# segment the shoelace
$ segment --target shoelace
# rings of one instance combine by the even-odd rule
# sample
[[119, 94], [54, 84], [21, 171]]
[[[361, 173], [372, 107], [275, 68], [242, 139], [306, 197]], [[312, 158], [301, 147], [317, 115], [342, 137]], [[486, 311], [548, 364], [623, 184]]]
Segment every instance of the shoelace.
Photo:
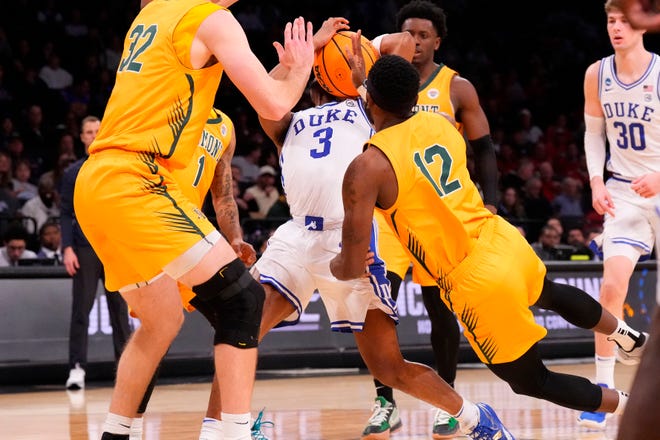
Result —
[[251, 428], [251, 432], [252, 440], [270, 440], [266, 436], [262, 431], [262, 427], [274, 427], [274, 422], [266, 420], [261, 420], [263, 419], [263, 415], [265, 408], [263, 408], [259, 413], [253, 424]]
[[381, 406], [378, 403], [374, 405], [374, 411], [372, 415], [369, 420], [369, 425], [379, 425], [388, 420], [390, 413], [390, 408]]

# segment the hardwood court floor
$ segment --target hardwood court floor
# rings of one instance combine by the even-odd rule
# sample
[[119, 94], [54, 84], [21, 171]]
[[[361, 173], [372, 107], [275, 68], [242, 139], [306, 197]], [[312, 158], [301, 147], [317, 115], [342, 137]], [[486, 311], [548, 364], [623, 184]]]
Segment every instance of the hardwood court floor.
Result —
[[[271, 440], [348, 440], [359, 439], [361, 431], [370, 414], [374, 395], [371, 376], [352, 370], [310, 376], [292, 375], [257, 380], [253, 400], [253, 414], [266, 407], [264, 419], [272, 421], [275, 427], [265, 429]], [[69, 393], [58, 387], [46, 390], [0, 394], [0, 440], [98, 440], [109, 402], [111, 387], [92, 384], [83, 391]], [[473, 401], [485, 401], [491, 404], [518, 440], [615, 440], [619, 417], [610, 418], [605, 432], [584, 431], [576, 426], [577, 412], [539, 400], [516, 395], [487, 369], [471, 365], [459, 370], [456, 384], [458, 391]], [[144, 440], [196, 440], [205, 410], [210, 386], [209, 382], [192, 382], [182, 379], [181, 383], [156, 386], [145, 420]], [[392, 436], [392, 440], [429, 439], [434, 410], [428, 405], [399, 392], [395, 392], [403, 423], [403, 429]], [[592, 377], [594, 370], [593, 364], [588, 363], [550, 364], [552, 370]], [[617, 386], [629, 390], [636, 368], [617, 364]], [[267, 376], [261, 371], [258, 376]]]

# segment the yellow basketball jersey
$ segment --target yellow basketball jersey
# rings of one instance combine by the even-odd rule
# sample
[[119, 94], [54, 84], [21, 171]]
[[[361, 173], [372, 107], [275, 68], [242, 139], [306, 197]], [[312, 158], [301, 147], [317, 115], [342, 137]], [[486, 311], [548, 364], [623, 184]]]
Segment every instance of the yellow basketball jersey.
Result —
[[414, 111], [427, 111], [437, 113], [443, 112], [455, 119], [455, 111], [451, 102], [450, 95], [450, 85], [452, 78], [458, 73], [444, 64], [440, 64], [427, 80], [425, 83], [420, 86], [417, 103], [413, 108]]
[[[434, 113], [444, 113], [456, 120], [455, 110], [451, 101], [450, 90], [451, 79], [458, 73], [444, 64], [440, 64], [427, 80], [420, 86], [417, 103], [413, 108], [413, 112], [426, 111]], [[410, 265], [410, 260], [396, 239], [386, 226], [386, 221], [380, 212], [376, 211], [375, 216], [379, 226], [379, 251], [381, 256], [386, 262], [388, 271], [392, 271], [403, 279]], [[425, 286], [435, 284], [433, 280], [421, 271], [413, 268], [413, 281]], [[455, 127], [462, 132], [462, 124], [456, 122]]]
[[136, 17], [125, 38], [123, 54], [117, 71], [116, 82], [102, 119], [101, 128], [89, 151], [91, 155], [99, 151], [111, 148], [148, 153], [167, 159], [173, 168], [187, 166], [196, 147], [209, 111], [212, 107], [223, 70], [219, 63], [200, 69], [190, 69], [189, 55], [191, 43], [201, 22], [222, 7], [204, 0], [154, 0], [145, 6]]
[[493, 215], [484, 206], [478, 190], [470, 178], [466, 163], [466, 146], [462, 136], [444, 116], [427, 112], [419, 112], [402, 123], [385, 129], [375, 134], [368, 143], [381, 149], [391, 162], [398, 181], [398, 198], [392, 207], [382, 211], [386, 220], [417, 266], [422, 268], [436, 280], [440, 280], [463, 260], [474, 245], [482, 224]]
[[182, 169], [173, 170], [172, 174], [186, 197], [201, 208], [213, 180], [217, 163], [225, 152], [231, 141], [234, 128], [231, 119], [224, 113], [214, 108], [209, 116], [192, 158], [190, 165]]

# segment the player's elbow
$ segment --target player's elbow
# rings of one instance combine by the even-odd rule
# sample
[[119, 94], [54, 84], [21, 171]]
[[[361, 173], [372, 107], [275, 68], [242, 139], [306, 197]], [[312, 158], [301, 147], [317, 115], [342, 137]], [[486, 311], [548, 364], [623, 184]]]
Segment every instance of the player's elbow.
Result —
[[411, 61], [414, 55], [416, 45], [414, 37], [408, 32], [401, 32], [397, 33], [386, 35], [381, 45], [381, 54], [386, 55], [388, 54], [401, 56], [408, 61]]
[[263, 106], [258, 115], [262, 118], [266, 120], [273, 121], [278, 121], [282, 119], [289, 113], [290, 109], [287, 105], [283, 105], [282, 101], [272, 101]]
[[344, 281], [353, 279], [358, 278], [361, 274], [360, 269], [351, 268], [350, 265], [342, 264], [341, 260], [334, 259], [330, 264], [330, 270], [333, 276], [339, 280]]
[[397, 54], [405, 59], [410, 62], [411, 62], [414, 56], [416, 45], [415, 39], [411, 34], [407, 32], [403, 32], [403, 34]]

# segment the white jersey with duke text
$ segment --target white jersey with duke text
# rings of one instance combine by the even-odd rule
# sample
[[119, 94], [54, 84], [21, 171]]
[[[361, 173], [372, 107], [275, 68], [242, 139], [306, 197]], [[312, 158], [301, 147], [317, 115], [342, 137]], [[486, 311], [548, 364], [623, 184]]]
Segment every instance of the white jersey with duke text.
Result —
[[660, 57], [654, 53], [652, 59], [646, 71], [640, 79], [630, 84], [625, 84], [618, 79], [613, 55], [602, 59], [599, 72], [599, 96], [606, 122], [607, 137], [609, 145], [609, 156], [606, 166], [615, 176], [628, 180], [653, 172], [660, 171]]
[[363, 144], [374, 134], [361, 102], [349, 99], [340, 102], [334, 102], [294, 113], [280, 155], [283, 185], [293, 219], [280, 226], [269, 239], [265, 251], [253, 266], [253, 275], [257, 276], [262, 284], [269, 284], [294, 306], [295, 311], [281, 322], [279, 326], [296, 325], [317, 290], [325, 307], [332, 331], [347, 332], [362, 331], [368, 310], [379, 309], [396, 322], [398, 318], [395, 302], [392, 297], [384, 263], [377, 253], [378, 228], [376, 222], [372, 223], [370, 248], [374, 253], [374, 262], [368, 267], [368, 276], [341, 282], [330, 273], [330, 261], [340, 253], [344, 212], [342, 197], [343, 178], [348, 165], [362, 152]]
[[[360, 100], [347, 99], [340, 102], [333, 102], [301, 111], [294, 114], [284, 141], [280, 156], [283, 186], [293, 219], [315, 218], [323, 218], [324, 222], [336, 224], [341, 227], [344, 212], [341, 187], [343, 175], [351, 161], [362, 152], [363, 144], [374, 133]], [[309, 225], [313, 230], [316, 225]]]
[[652, 59], [645, 73], [635, 82], [628, 84], [623, 83], [617, 76], [614, 54], [602, 59], [599, 72], [599, 96], [606, 123], [606, 130], [609, 147], [609, 152], [606, 167], [612, 174], [605, 184], [614, 204], [615, 215], [604, 214], [604, 233], [596, 240], [596, 244], [601, 244], [604, 261], [614, 256], [626, 256], [634, 265], [641, 259], [649, 258], [654, 246], [658, 220], [655, 210], [655, 198], [645, 198], [636, 193], [631, 187], [631, 181], [646, 174], [660, 171], [660, 57], [654, 53]]

